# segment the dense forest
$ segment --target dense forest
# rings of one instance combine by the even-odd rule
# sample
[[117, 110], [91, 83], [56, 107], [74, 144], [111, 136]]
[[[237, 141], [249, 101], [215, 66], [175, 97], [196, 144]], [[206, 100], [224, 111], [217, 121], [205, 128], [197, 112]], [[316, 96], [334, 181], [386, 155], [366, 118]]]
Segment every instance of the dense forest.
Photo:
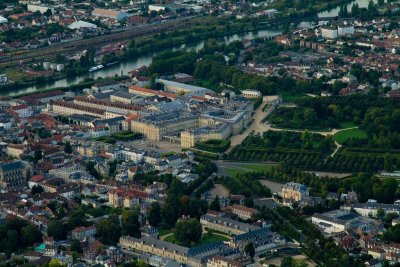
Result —
[[263, 147], [248, 147], [240, 145], [232, 149], [229, 153], [225, 155], [225, 159], [244, 161], [267, 161], [282, 162], [283, 164], [306, 170], [345, 172], [378, 172], [384, 170], [390, 171], [396, 169], [400, 164], [400, 159], [398, 153], [378, 153], [370, 151], [365, 151], [355, 148], [341, 148], [333, 157], [327, 156], [317, 151], [286, 150], [276, 150], [270, 151]]
[[286, 128], [309, 129], [318, 130], [339, 127], [341, 122], [351, 122], [364, 127], [371, 135], [379, 133], [384, 130], [383, 134], [388, 134], [398, 131], [400, 119], [400, 102], [396, 100], [381, 97], [360, 95], [342, 97], [340, 96], [309, 98], [303, 98], [296, 101], [297, 108], [292, 108], [282, 107], [278, 109], [266, 119], [275, 126]]
[[354, 95], [356, 96], [336, 97], [304, 98], [296, 101], [297, 108], [279, 108], [266, 119], [275, 126], [286, 128], [308, 129], [319, 130], [333, 128], [339, 128], [343, 122], [349, 122], [356, 126], [365, 133], [365, 137], [350, 136], [342, 143], [343, 147], [332, 157], [323, 159], [319, 156], [300, 151], [295, 151], [291, 153], [266, 153], [262, 150], [257, 150], [247, 144], [248, 142], [256, 142], [249, 138], [245, 146], [240, 146], [233, 150], [228, 157], [234, 159], [260, 158], [266, 160], [282, 161], [295, 167], [317, 170], [338, 171], [368, 171], [375, 172], [384, 170], [391, 171], [400, 168], [400, 102], [397, 100], [374, 96]]
[[277, 152], [282, 151], [312, 151], [319, 152], [323, 154], [327, 154], [332, 152], [335, 147], [332, 137], [325, 137], [319, 134], [314, 134], [307, 131], [300, 133], [301, 132], [280, 131], [282, 132], [274, 131], [267, 131], [260, 135], [250, 135], [242, 142], [241, 147], [245, 147], [249, 149], [254, 149], [253, 151], [259, 150], [260, 151], [273, 151]]
[[25, 221], [17, 218], [7, 218], [5, 224], [0, 225], [0, 252], [5, 253], [9, 253], [18, 249], [22, 250], [42, 240], [42, 233], [38, 230], [36, 226]]
[[[378, 172], [383, 170], [392, 171], [400, 166], [400, 158], [398, 150], [380, 148], [358, 147], [343, 145], [332, 157], [331, 153], [334, 147], [332, 137], [326, 137], [316, 134], [311, 134], [307, 132], [300, 133], [284, 131], [280, 132], [274, 132], [270, 131], [265, 133], [262, 137], [258, 135], [250, 135], [239, 145], [235, 147], [228, 153], [223, 155], [226, 159], [244, 161], [270, 161], [281, 162], [288, 166], [309, 170], [344, 172]], [[349, 139], [354, 142], [361, 142], [360, 139]]]

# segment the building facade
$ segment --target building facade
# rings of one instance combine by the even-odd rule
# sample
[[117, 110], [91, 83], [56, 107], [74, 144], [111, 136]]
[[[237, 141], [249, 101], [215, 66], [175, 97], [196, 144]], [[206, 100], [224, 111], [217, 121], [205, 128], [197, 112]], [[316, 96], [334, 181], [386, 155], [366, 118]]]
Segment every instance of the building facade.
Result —
[[27, 186], [27, 182], [33, 174], [33, 170], [31, 166], [28, 162], [22, 161], [15, 161], [13, 162], [0, 164], [0, 187], [11, 190], [17, 190], [22, 189]]
[[295, 202], [301, 201], [302, 197], [309, 196], [309, 192], [306, 186], [298, 183], [291, 182], [284, 185], [281, 190], [281, 195], [284, 201]]
[[241, 92], [244, 97], [249, 98], [258, 98], [262, 96], [261, 92], [256, 90], [246, 89], [247, 90], [242, 90]]

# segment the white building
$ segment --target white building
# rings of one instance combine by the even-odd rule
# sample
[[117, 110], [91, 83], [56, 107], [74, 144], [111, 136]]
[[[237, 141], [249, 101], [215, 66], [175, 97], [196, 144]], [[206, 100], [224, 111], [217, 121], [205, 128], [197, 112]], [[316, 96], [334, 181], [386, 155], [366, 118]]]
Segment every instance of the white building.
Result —
[[349, 22], [344, 21], [344, 22], [339, 24], [337, 29], [338, 31], [338, 36], [350, 36], [354, 34], [355, 33], [355, 29], [353, 24], [347, 23]]
[[9, 20], [1, 16], [0, 17], [0, 24], [7, 23], [8, 21]]
[[321, 33], [322, 37], [326, 38], [327, 39], [334, 39], [338, 38], [338, 31], [337, 27], [331, 26], [324, 26], [326, 27], [321, 27]]
[[315, 213], [312, 217], [312, 223], [316, 225], [320, 228], [324, 230], [324, 232], [332, 234], [333, 233], [337, 233], [344, 232], [349, 227], [349, 223], [347, 221], [335, 218], [335, 217], [328, 216], [323, 214]]
[[12, 107], [12, 111], [16, 113], [17, 114], [19, 118], [26, 118], [32, 116], [33, 112], [31, 107], [28, 106], [23, 104], [24, 105], [20, 105]]
[[344, 210], [331, 210], [333, 211], [326, 212], [322, 214], [316, 213], [312, 216], [312, 223], [319, 227], [319, 229], [323, 230], [325, 233], [332, 234], [338, 233], [346, 231], [351, 231], [360, 234], [362, 233], [375, 234], [382, 230], [382, 226], [380, 222], [374, 219], [366, 217], [363, 217], [356, 213], [350, 211]]
[[165, 11], [166, 9], [166, 7], [162, 5], [149, 5], [148, 8], [150, 12], [153, 11], [159, 12], [160, 11]]
[[131, 161], [137, 163], [143, 162], [145, 154], [145, 151], [141, 150], [133, 149], [134, 148], [128, 149], [130, 148], [125, 148], [115, 152], [115, 159], [119, 160], [123, 160], [127, 162]]
[[178, 94], [184, 94], [190, 96], [203, 96], [207, 93], [215, 93], [207, 88], [181, 83], [176, 82], [163, 79], [157, 79], [157, 82], [164, 84], [167, 91], [172, 92]]
[[91, 29], [95, 29], [97, 28], [97, 24], [96, 26], [95, 24], [83, 21], [79, 20], [81, 21], [78, 21], [74, 22], [67, 27], [70, 29], [80, 29], [84, 28]]
[[[8, 82], [8, 76], [7, 78], [6, 74], [0, 74], [0, 84], [3, 84]], [[1, 21], [1, 17], [0, 19]]]
[[92, 238], [95, 236], [96, 232], [96, 227], [94, 224], [93, 226], [85, 227], [78, 227], [71, 231], [72, 238], [78, 240], [82, 242], [90, 238]]
[[354, 210], [359, 214], [364, 217], [370, 217], [368, 216], [377, 217], [378, 210], [382, 209], [385, 213], [395, 213], [400, 214], [400, 205], [396, 204], [385, 204], [370, 202], [366, 202], [368, 203], [358, 203], [353, 206]]
[[46, 13], [49, 10], [51, 10], [52, 14], [54, 13], [54, 8], [46, 5], [32, 4], [28, 4], [27, 6], [27, 10], [31, 12], [40, 12], [42, 14]]
[[248, 89], [244, 90], [241, 91], [241, 92], [244, 97], [249, 98], [258, 98], [262, 96], [261, 92], [256, 90]]

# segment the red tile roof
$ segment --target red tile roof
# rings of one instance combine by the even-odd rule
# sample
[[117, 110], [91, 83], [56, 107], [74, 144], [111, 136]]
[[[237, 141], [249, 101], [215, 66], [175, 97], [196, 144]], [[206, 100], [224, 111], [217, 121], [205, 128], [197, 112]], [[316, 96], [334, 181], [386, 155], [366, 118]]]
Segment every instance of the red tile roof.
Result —
[[46, 178], [42, 175], [35, 175], [31, 177], [30, 181], [35, 182], [40, 182], [44, 180]]

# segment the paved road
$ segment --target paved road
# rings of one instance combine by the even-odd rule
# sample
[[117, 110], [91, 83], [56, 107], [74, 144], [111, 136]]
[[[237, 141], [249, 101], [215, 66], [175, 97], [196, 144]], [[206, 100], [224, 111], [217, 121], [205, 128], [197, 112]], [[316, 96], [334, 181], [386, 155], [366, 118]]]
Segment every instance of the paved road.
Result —
[[[211, 179], [215, 178], [216, 176], [215, 172], [214, 174], [213, 172], [209, 177], [200, 184], [190, 195], [190, 196], [194, 196], [196, 192], [197, 192], [199, 188], [201, 188], [202, 185], [206, 183]], [[217, 165], [218, 167], [218, 164]]]
[[[275, 105], [271, 105], [271, 103], [274, 103], [278, 98], [277, 94], [274, 96], [265, 96], [264, 95], [262, 104], [257, 108], [253, 116], [253, 121], [249, 127], [242, 134], [233, 136], [231, 139], [231, 146], [228, 150], [227, 153], [228, 152], [235, 146], [241, 143], [250, 133], [254, 131], [256, 133], [262, 133], [268, 130], [268, 125], [264, 123], [262, 123], [262, 120], [267, 116], [274, 110], [276, 106]], [[268, 104], [269, 106], [264, 110], [266, 111], [263, 111], [263, 107]]]
[[[337, 129], [333, 129], [329, 131], [312, 131], [308, 130], [309, 133], [313, 133], [318, 134], [325, 136], [332, 135], [332, 136], [339, 132], [346, 130], [355, 129], [360, 127], [350, 127], [352, 128]], [[299, 132], [303, 132], [306, 130], [297, 130], [291, 129], [275, 128], [273, 127], [268, 124], [267, 128], [269, 129], [267, 130], [278, 131], [284, 131]]]

